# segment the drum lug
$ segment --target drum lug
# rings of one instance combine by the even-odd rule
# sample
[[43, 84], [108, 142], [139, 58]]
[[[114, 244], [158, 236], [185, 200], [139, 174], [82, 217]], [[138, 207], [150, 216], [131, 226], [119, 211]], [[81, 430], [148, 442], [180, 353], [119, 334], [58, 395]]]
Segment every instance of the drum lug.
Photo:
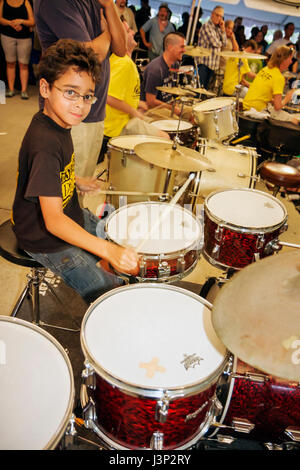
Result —
[[300, 442], [300, 427], [289, 426], [285, 431], [285, 434], [289, 437], [294, 441], [296, 442]]
[[261, 235], [258, 235], [256, 243], [256, 247], [257, 249], [261, 249], [262, 248], [264, 244], [265, 238], [264, 234], [259, 234]]
[[77, 437], [77, 432], [75, 426], [75, 417], [73, 414], [72, 417], [71, 417], [64, 436], [63, 443], [63, 448], [66, 448], [71, 445], [74, 445], [76, 437]]
[[267, 383], [265, 382], [269, 381], [269, 377], [263, 374], [260, 374], [251, 372], [247, 372], [244, 374], [234, 374], [236, 373], [231, 374], [231, 378], [237, 379], [235, 378], [237, 378], [254, 381], [254, 382]]
[[158, 431], [157, 431], [155, 432], [154, 432], [151, 438], [150, 445], [151, 450], [162, 450], [163, 448], [164, 434]]
[[289, 223], [285, 222], [280, 229], [279, 234], [280, 234], [288, 230], [288, 224]]
[[215, 240], [219, 241], [218, 242], [222, 240], [224, 227], [220, 226], [219, 225], [215, 232]]
[[171, 272], [171, 268], [168, 262], [166, 261], [161, 261], [158, 266], [158, 277], [160, 278], [165, 277], [169, 277]]
[[265, 254], [270, 255], [274, 253], [275, 252], [279, 251], [282, 247], [280, 246], [278, 238], [276, 239], [275, 239], [266, 244], [265, 248], [264, 250]]
[[85, 361], [85, 368], [82, 373], [82, 382], [86, 387], [90, 389], [95, 390], [96, 386], [95, 379], [95, 374], [94, 370], [91, 366], [88, 361]]
[[169, 397], [165, 394], [162, 399], [157, 401], [155, 413], [155, 420], [159, 422], [160, 423], [165, 423], [167, 419], [169, 407]]
[[146, 262], [144, 258], [145, 257], [141, 257], [140, 259], [139, 266], [139, 275], [141, 278], [145, 278], [146, 274]]
[[213, 120], [215, 124], [215, 129], [217, 136], [217, 137], [219, 140], [220, 132], [218, 124], [218, 114], [216, 113], [215, 112]]
[[182, 273], [184, 272], [186, 263], [183, 255], [182, 255], [178, 258], [177, 263], [177, 271], [178, 273]]
[[221, 246], [217, 244], [216, 243], [212, 250], [212, 256], [214, 259], [218, 259], [219, 258], [219, 254]]
[[249, 420], [240, 418], [233, 418], [232, 423], [232, 427], [234, 431], [248, 434], [254, 429], [255, 425], [250, 422]]
[[121, 160], [122, 166], [126, 168], [127, 164], [127, 157], [123, 149], [122, 152], [122, 156]]

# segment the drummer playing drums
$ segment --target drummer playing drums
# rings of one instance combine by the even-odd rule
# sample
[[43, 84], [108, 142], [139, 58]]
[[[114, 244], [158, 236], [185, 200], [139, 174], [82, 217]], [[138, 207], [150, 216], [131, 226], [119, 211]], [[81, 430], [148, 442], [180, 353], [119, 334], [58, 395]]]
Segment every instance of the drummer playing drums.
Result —
[[283, 111], [283, 107], [291, 100], [295, 90], [289, 90], [283, 99], [283, 94], [285, 83], [285, 79], [282, 73], [283, 71], [287, 70], [292, 61], [294, 49], [286, 46], [279, 46], [273, 53], [266, 67], [263, 68], [257, 75], [250, 87], [243, 101], [243, 109], [246, 110], [253, 108], [259, 112], [268, 109], [272, 118], [285, 121], [289, 121], [295, 124], [299, 124], [300, 120], [293, 115]]

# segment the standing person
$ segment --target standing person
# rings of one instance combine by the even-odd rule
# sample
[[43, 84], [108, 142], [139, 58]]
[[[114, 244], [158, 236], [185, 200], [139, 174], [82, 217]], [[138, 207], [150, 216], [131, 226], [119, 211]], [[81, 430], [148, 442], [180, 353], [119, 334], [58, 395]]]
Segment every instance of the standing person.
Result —
[[[170, 101], [170, 94], [166, 93], [163, 93], [156, 88], [159, 86], [167, 86], [171, 83], [170, 68], [174, 69], [179, 68], [179, 63], [182, 59], [185, 49], [185, 37], [180, 33], [169, 33], [164, 40], [164, 51], [162, 55], [156, 58], [147, 65], [144, 71], [141, 92], [141, 100], [145, 101], [150, 109], [159, 106], [170, 110], [174, 107], [166, 101]], [[174, 110], [175, 114], [180, 115], [180, 112], [179, 108], [175, 106]]]
[[1, 43], [5, 54], [8, 88], [6, 93], [6, 97], [14, 97], [15, 92], [16, 63], [18, 60], [21, 86], [21, 98], [27, 100], [29, 96], [27, 91], [29, 74], [29, 70], [28, 66], [32, 47], [31, 33], [30, 28], [35, 25], [33, 11], [29, 0], [0, 0], [0, 25], [2, 25], [1, 32]]
[[101, 82], [97, 84], [95, 93], [97, 101], [86, 119], [72, 129], [72, 136], [76, 157], [76, 174], [83, 177], [92, 176], [95, 170], [102, 145], [104, 126], [105, 110], [110, 71], [109, 66], [109, 55], [110, 51], [120, 56], [124, 56], [126, 52], [126, 35], [113, 0], [34, 0], [34, 11], [38, 34], [43, 51], [60, 38], [71, 38], [82, 42], [86, 45], [92, 47], [101, 61], [102, 73]]
[[[226, 21], [225, 22], [226, 42], [226, 44], [222, 47], [222, 51], [239, 51], [239, 46], [236, 40], [234, 32], [234, 23], [232, 20], [228, 20]], [[227, 59], [223, 57], [220, 57], [220, 68], [224, 73], [225, 71]]]
[[142, 26], [150, 19], [151, 15], [151, 9], [149, 5], [149, 0], [141, 0], [141, 7], [140, 9], [136, 11], [135, 19], [138, 30], [139, 31]]
[[[236, 58], [230, 58], [227, 60], [223, 84], [223, 91], [225, 95], [231, 96], [236, 94], [236, 86], [240, 84], [241, 88], [239, 95], [242, 99], [244, 97], [250, 85], [249, 78], [253, 80], [257, 74], [251, 72], [248, 62], [247, 58], [240, 59]], [[254, 40], [250, 40], [245, 43], [243, 50], [246, 53], [256, 53], [257, 45]], [[239, 62], [241, 59], [241, 65]]]
[[[175, 29], [168, 19], [169, 15], [169, 9], [167, 4], [161, 4], [159, 8], [158, 13], [156, 17], [149, 20], [140, 28], [140, 34], [143, 44], [147, 47], [148, 51], [148, 55], [151, 60], [159, 56], [163, 53], [163, 42], [164, 38], [167, 34], [171, 32], [175, 32]], [[149, 41], [147, 41], [146, 36], [147, 31], [149, 34]]]
[[127, 7], [127, 0], [116, 0], [116, 2], [115, 3], [120, 17], [122, 15], [129, 27], [129, 28], [133, 30], [135, 34], [136, 34], [138, 30], [136, 25], [135, 16], [132, 10], [130, 10], [132, 9]]
[[[98, 267], [99, 258], [107, 261], [120, 272], [134, 273], [137, 268], [137, 256], [134, 250], [123, 248], [104, 240], [104, 235], [99, 226], [99, 219], [86, 209], [81, 209], [78, 202], [76, 187], [82, 191], [93, 191], [99, 187], [99, 183], [96, 179], [75, 177], [73, 144], [70, 132], [72, 126], [77, 124], [88, 115], [95, 100], [95, 82], [100, 78], [100, 69], [97, 57], [93, 50], [76, 41], [70, 40], [60, 40], [45, 52], [39, 64], [40, 92], [44, 99], [44, 108], [34, 116], [23, 140], [20, 151], [16, 194], [13, 205], [13, 224], [19, 247], [27, 252], [33, 258], [62, 278], [68, 285], [74, 289], [88, 302], [92, 302], [105, 291], [120, 286], [123, 282], [120, 278]], [[101, 233], [103, 238], [96, 237], [96, 233]]]
[[295, 28], [295, 27], [294, 23], [290, 22], [284, 26], [284, 37], [280, 39], [278, 39], [271, 43], [271, 44], [266, 51], [267, 55], [270, 57], [276, 49], [280, 46], [285, 45], [290, 42], [291, 42], [290, 37], [294, 34]]
[[215, 71], [219, 70], [220, 58], [220, 54], [219, 54], [226, 43], [226, 37], [224, 17], [224, 9], [220, 6], [216, 6], [212, 12], [209, 20], [200, 29], [198, 45], [206, 49], [210, 49], [210, 55], [198, 59], [199, 67], [199, 76], [201, 84], [204, 88], [208, 88], [209, 82], [214, 77]]

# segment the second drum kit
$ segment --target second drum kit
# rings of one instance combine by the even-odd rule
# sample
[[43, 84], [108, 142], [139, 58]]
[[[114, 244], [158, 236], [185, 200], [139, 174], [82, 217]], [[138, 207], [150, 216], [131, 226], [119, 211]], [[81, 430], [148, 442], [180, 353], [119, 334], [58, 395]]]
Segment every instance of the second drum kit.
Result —
[[[188, 122], [178, 120], [173, 128], [169, 121], [162, 124], [174, 140], [143, 136], [119, 136], [109, 141], [109, 195], [118, 208], [109, 215], [106, 224], [107, 238], [116, 244], [135, 248], [139, 255], [139, 271], [132, 283], [105, 293], [89, 307], [82, 321], [80, 340], [84, 359], [80, 399], [85, 427], [95, 433], [106, 449], [129, 450], [169, 450], [192, 449], [203, 440], [230, 443], [237, 438], [258, 440], [263, 449], [300, 449], [300, 316], [300, 253], [299, 249], [274, 255], [286, 243], [280, 242], [280, 234], [287, 230], [287, 212], [280, 200], [256, 188], [256, 149], [224, 145], [224, 139], [234, 136], [237, 131], [233, 101], [222, 98], [212, 98], [194, 105], [193, 113], [202, 135], [190, 146], [181, 145], [194, 135]], [[75, 398], [73, 370], [65, 351], [53, 337], [38, 327], [22, 320], [0, 316], [0, 350], [1, 390], [5, 407], [0, 407], [0, 449], [64, 449], [76, 434]], [[212, 303], [200, 296], [171, 284], [189, 275], [202, 255], [213, 265], [224, 271], [234, 270], [234, 275], [226, 280]], [[204, 205], [204, 221], [200, 221], [198, 204]], [[129, 204], [117, 204], [120, 195], [127, 197]], [[182, 180], [176, 189], [178, 175]]]

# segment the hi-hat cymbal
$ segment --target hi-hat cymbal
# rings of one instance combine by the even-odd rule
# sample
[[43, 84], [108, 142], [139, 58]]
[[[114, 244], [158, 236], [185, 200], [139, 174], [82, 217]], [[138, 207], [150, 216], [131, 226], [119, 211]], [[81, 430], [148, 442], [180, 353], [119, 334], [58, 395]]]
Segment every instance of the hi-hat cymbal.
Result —
[[241, 51], [222, 51], [218, 53], [220, 54], [219, 55], [225, 58], [231, 58], [250, 59], [262, 59], [262, 60], [266, 58], [266, 56], [254, 53], [249, 53]]
[[300, 378], [300, 317], [299, 313], [300, 297], [300, 250], [292, 250], [285, 253], [272, 255], [249, 265], [234, 275], [221, 289], [217, 295], [212, 310], [212, 320], [215, 331], [224, 344], [229, 350], [243, 361], [260, 370], [276, 377], [299, 382]]
[[148, 143], [137, 144], [134, 148], [135, 154], [146, 161], [157, 166], [168, 169], [187, 172], [208, 170], [206, 169], [212, 169], [213, 165], [209, 159], [201, 155], [197, 152], [191, 149], [178, 145], [177, 146], [176, 150], [172, 149], [173, 142], [167, 143]]
[[186, 45], [184, 54], [187, 55], [194, 57], [200, 57], [209, 56], [211, 55], [211, 51], [202, 47], [198, 46], [187, 46]]
[[194, 93], [192, 91], [188, 91], [184, 89], [177, 87], [159, 86], [155, 88], [156, 89], [163, 92], [180, 96], [192, 96]]

